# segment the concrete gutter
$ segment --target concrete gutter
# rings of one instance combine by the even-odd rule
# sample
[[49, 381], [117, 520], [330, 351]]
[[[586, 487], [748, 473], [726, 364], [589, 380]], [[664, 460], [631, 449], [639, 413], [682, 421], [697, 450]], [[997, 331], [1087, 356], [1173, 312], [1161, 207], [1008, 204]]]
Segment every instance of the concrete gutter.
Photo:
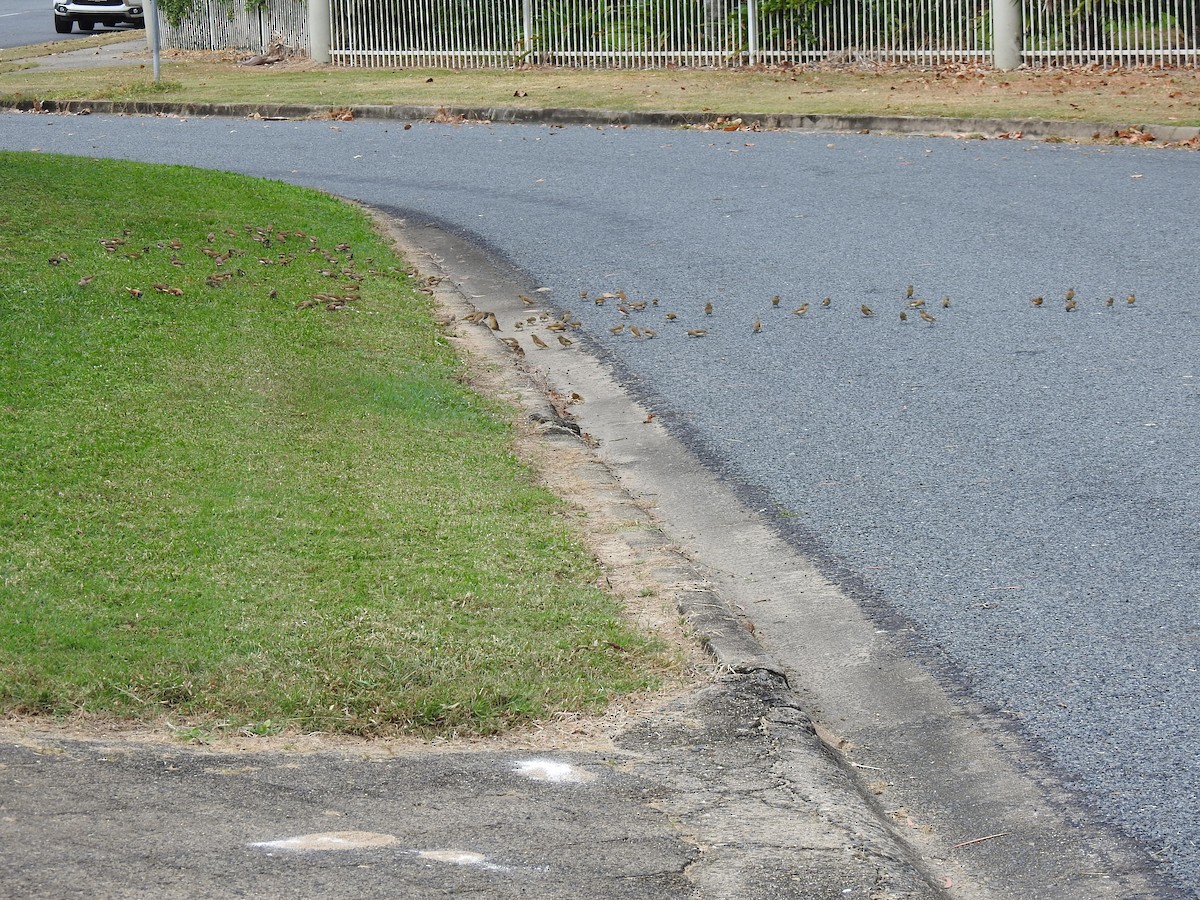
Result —
[[601, 109], [399, 105], [328, 106], [301, 104], [233, 103], [197, 103], [139, 100], [135, 101], [0, 99], [0, 105], [21, 111], [70, 114], [104, 114], [194, 117], [211, 116], [281, 120], [321, 119], [344, 116], [351, 119], [385, 120], [409, 122], [491, 123], [721, 129], [726, 122], [734, 129], [837, 133], [868, 133], [941, 136], [1015, 137], [1092, 142], [1120, 140], [1122, 132], [1139, 131], [1158, 145], [1200, 139], [1200, 127], [1153, 124], [1124, 124], [1038, 120], [916, 116], [605, 110]]

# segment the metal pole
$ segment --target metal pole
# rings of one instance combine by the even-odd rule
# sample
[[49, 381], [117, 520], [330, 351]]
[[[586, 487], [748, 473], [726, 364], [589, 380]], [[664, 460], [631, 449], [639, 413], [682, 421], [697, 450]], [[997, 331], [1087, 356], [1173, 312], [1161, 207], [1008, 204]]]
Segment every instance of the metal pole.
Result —
[[1018, 68], [1022, 63], [1022, 41], [1020, 0], [992, 0], [993, 67], [1004, 70]]
[[759, 36], [758, 5], [757, 0], [748, 0], [747, 7], [748, 64], [752, 66], [758, 64], [759, 46]]
[[150, 19], [148, 30], [152, 57], [152, 64], [153, 78], [156, 85], [160, 83], [160, 46], [159, 13], [157, 0], [149, 0], [146, 9]]
[[310, 60], [315, 63], [328, 64], [331, 60], [331, 7], [330, 0], [308, 0], [308, 51]]
[[534, 21], [532, 0], [523, 0], [522, 7], [523, 33], [523, 41], [522, 45], [523, 53], [523, 62], [532, 62]]

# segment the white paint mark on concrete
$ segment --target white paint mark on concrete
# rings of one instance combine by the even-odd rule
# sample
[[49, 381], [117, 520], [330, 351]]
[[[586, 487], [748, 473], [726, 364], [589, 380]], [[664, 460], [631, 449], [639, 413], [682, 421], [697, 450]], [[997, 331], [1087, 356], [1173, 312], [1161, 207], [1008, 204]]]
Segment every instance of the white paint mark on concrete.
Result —
[[347, 850], [352, 849], [389, 847], [397, 843], [397, 837], [387, 834], [357, 831], [342, 831], [302, 835], [275, 841], [253, 843], [251, 846], [266, 849], [301, 851]]
[[517, 762], [516, 767], [517, 772], [533, 780], [545, 781], [557, 783], [580, 783], [593, 780], [595, 776], [570, 764], [543, 758], [536, 758]]
[[493, 871], [504, 872], [510, 871], [509, 867], [489, 862], [484, 855], [470, 851], [449, 849], [445, 850], [434, 850], [418, 851], [417, 855], [421, 858], [458, 865], [471, 866]]

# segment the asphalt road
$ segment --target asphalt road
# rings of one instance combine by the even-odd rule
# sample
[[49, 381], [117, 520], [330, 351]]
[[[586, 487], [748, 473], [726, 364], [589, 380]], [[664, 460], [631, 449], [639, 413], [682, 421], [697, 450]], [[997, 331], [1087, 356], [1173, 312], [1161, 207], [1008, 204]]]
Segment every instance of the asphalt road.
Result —
[[[1200, 736], [1200, 370], [1200, 239], [1195, 228], [1200, 162], [1196, 153], [1007, 142], [810, 134], [399, 124], [2, 115], [0, 146], [213, 167], [295, 182], [445, 223], [484, 241], [552, 290], [550, 297], [582, 318], [588, 341], [702, 458], [776, 518], [781, 529], [880, 619], [912, 624], [912, 651], [986, 707], [1019, 724], [1087, 800], [1169, 862], [1181, 883], [1200, 894], [1200, 793], [1194, 772]], [[620, 314], [578, 296], [618, 290], [658, 303], [632, 317], [659, 332], [651, 342], [609, 332]], [[899, 319], [908, 283], [937, 320]], [[1065, 311], [1066, 289], [1075, 290], [1079, 309]]]
[[19, 47], [34, 44], [75, 39], [93, 33], [105, 33], [115, 31], [128, 31], [131, 35], [140, 34], [140, 30], [122, 26], [112, 28], [102, 25], [97, 25], [94, 32], [80, 32], [76, 26], [68, 35], [60, 35], [55, 31], [51, 0], [0, 0], [0, 49]]

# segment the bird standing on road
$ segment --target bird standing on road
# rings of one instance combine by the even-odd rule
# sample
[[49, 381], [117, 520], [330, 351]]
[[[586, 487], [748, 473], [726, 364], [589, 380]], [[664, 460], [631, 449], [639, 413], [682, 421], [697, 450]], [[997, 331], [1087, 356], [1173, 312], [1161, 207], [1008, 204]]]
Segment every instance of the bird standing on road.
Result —
[[865, 317], [873, 317], [875, 314], [871, 308], [865, 304], [860, 304], [860, 310], [861, 314]]

